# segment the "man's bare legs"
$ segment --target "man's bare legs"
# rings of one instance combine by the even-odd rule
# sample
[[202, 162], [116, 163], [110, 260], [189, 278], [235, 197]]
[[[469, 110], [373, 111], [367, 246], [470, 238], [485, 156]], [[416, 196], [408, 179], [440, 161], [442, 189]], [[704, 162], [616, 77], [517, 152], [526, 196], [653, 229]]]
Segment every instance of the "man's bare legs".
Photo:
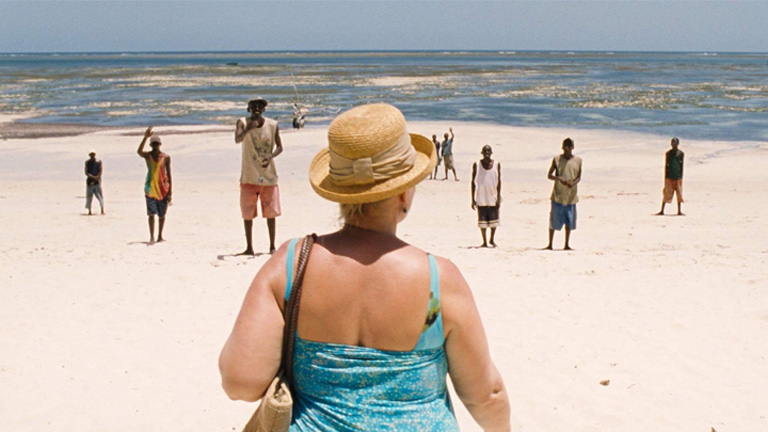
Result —
[[[682, 201], [678, 201], [677, 204], [677, 215], [680, 216], [684, 216], [684, 213], [682, 213], [681, 208]], [[666, 202], [662, 202], [661, 209], [658, 213], [654, 214], [659, 216], [661, 215], [664, 215], [665, 203]]]
[[[455, 169], [452, 168], [451, 170], [453, 173], [455, 181], [459, 181]], [[441, 180], [447, 180], [448, 178], [448, 169], [446, 166], [445, 171], [445, 177]]]
[[272, 254], [276, 251], [275, 244], [275, 237], [276, 227], [275, 218], [267, 218], [267, 224], [269, 236], [270, 246], [270, 254]]
[[162, 233], [163, 233], [164, 224], [165, 222], [165, 217], [158, 217], [159, 221], [159, 228], [157, 241], [160, 242], [164, 241]]
[[481, 246], [482, 247], [488, 247], [487, 241], [486, 238], [486, 228], [480, 228], [483, 242]]
[[[148, 222], [150, 234], [150, 239], [149, 243], [154, 245], [155, 241], [154, 232], [155, 222], [154, 215], [150, 215], [148, 218]], [[157, 242], [163, 242], [164, 240], [162, 235], [165, 221], [165, 217], [158, 217], [159, 221], [159, 227], [158, 233]]]
[[554, 234], [554, 230], [550, 228], [548, 234], [548, 244], [544, 249], [548, 250], [552, 250], [553, 249], [552, 245]]
[[244, 220], [244, 228], [247, 245], [246, 250], [238, 255], [254, 255], [252, 244], [252, 232], [253, 220]]
[[[244, 220], [244, 226], [245, 234], [247, 245], [246, 250], [238, 255], [254, 255], [252, 243], [252, 238], [253, 220]], [[276, 251], [275, 243], [276, 223], [275, 218], [267, 218], [266, 221], [269, 235], [270, 249], [270, 254]]]
[[494, 248], [497, 246], [494, 241], [495, 231], [496, 233], [496, 227], [491, 227], [490, 244], [490, 246]]
[[154, 244], [155, 243], [154, 230], [154, 215], [150, 215], [149, 217], [148, 215], [148, 222], [150, 234], [150, 241], [149, 239], [150, 244]]
[[[565, 229], [565, 239], [564, 250], [573, 250], [569, 245], [569, 241], [571, 232], [571, 229], [566, 226]], [[552, 244], [555, 230], [550, 228], [548, 235], [548, 245], [543, 249], [548, 250], [553, 250]]]

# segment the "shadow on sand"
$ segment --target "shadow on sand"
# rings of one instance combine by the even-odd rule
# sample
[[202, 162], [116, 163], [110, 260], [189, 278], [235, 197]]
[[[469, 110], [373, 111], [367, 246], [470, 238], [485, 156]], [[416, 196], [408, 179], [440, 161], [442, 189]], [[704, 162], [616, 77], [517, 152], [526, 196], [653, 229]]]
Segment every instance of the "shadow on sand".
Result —
[[220, 261], [231, 261], [235, 259], [252, 259], [266, 255], [270, 255], [268, 253], [260, 252], [252, 255], [234, 254], [221, 254], [216, 257]]

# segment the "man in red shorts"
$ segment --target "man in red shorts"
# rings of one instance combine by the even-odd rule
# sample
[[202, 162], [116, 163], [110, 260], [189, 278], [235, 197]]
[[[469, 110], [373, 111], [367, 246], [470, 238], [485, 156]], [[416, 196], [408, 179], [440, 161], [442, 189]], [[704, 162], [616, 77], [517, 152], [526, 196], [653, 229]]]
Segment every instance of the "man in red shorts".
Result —
[[260, 97], [254, 97], [248, 101], [248, 109], [250, 117], [239, 118], [236, 125], [235, 142], [242, 145], [242, 159], [240, 183], [240, 202], [242, 217], [244, 221], [245, 234], [247, 247], [240, 255], [253, 255], [252, 236], [253, 219], [258, 215], [257, 202], [261, 202], [262, 217], [267, 220], [271, 253], [275, 252], [275, 218], [281, 214], [280, 205], [277, 173], [273, 159], [282, 153], [283, 149], [278, 127], [277, 121], [262, 116], [268, 104], [266, 100]]
[[681, 210], [681, 205], [684, 201], [682, 195], [682, 189], [684, 157], [684, 153], [678, 149], [679, 143], [678, 138], [672, 138], [671, 143], [671, 149], [666, 153], [665, 160], [665, 183], [663, 191], [663, 198], [660, 212], [655, 215], [664, 215], [665, 204], [672, 204], [673, 195], [676, 195], [677, 201], [677, 215], [684, 215]]

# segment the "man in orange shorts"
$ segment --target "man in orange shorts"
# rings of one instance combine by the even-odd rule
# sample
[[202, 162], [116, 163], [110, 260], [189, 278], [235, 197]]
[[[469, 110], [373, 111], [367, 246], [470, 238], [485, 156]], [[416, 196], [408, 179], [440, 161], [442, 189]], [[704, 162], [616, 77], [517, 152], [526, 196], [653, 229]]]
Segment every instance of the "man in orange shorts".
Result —
[[663, 198], [660, 212], [655, 215], [664, 215], [665, 204], [672, 204], [673, 195], [677, 195], [677, 215], [684, 215], [681, 210], [681, 204], [684, 202], [682, 194], [682, 189], [684, 158], [684, 153], [678, 149], [679, 143], [678, 138], [672, 138], [671, 143], [671, 149], [666, 153], [665, 162], [665, 182], [663, 192]]
[[235, 142], [242, 145], [242, 158], [240, 184], [240, 203], [245, 232], [247, 247], [240, 255], [253, 255], [252, 236], [253, 219], [258, 215], [257, 204], [261, 200], [261, 207], [262, 217], [267, 220], [271, 253], [275, 252], [275, 218], [281, 214], [278, 184], [278, 178], [274, 162], [274, 158], [281, 154], [283, 149], [278, 127], [277, 121], [263, 116], [268, 102], [260, 97], [254, 97], [248, 101], [247, 109], [251, 116], [238, 119], [236, 126]]

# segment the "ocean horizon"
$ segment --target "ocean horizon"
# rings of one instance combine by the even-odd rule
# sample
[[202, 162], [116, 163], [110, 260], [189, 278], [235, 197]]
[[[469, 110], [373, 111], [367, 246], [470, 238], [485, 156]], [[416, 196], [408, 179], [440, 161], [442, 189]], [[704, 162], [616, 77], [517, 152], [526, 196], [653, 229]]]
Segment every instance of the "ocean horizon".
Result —
[[626, 130], [697, 139], [733, 141], [768, 141], [768, 53], [746, 52], [547, 51], [509, 50], [297, 51], [275, 51], [0, 53], [0, 113], [28, 116], [23, 122], [46, 124], [79, 124], [93, 126], [118, 126], [232, 124], [237, 117], [245, 115], [246, 99], [257, 94], [271, 101], [266, 115], [277, 118], [285, 127], [290, 127], [294, 102], [306, 109], [308, 126], [326, 126], [338, 112], [363, 103], [386, 102], [398, 106], [409, 120], [444, 121], [468, 121], [516, 126]]

